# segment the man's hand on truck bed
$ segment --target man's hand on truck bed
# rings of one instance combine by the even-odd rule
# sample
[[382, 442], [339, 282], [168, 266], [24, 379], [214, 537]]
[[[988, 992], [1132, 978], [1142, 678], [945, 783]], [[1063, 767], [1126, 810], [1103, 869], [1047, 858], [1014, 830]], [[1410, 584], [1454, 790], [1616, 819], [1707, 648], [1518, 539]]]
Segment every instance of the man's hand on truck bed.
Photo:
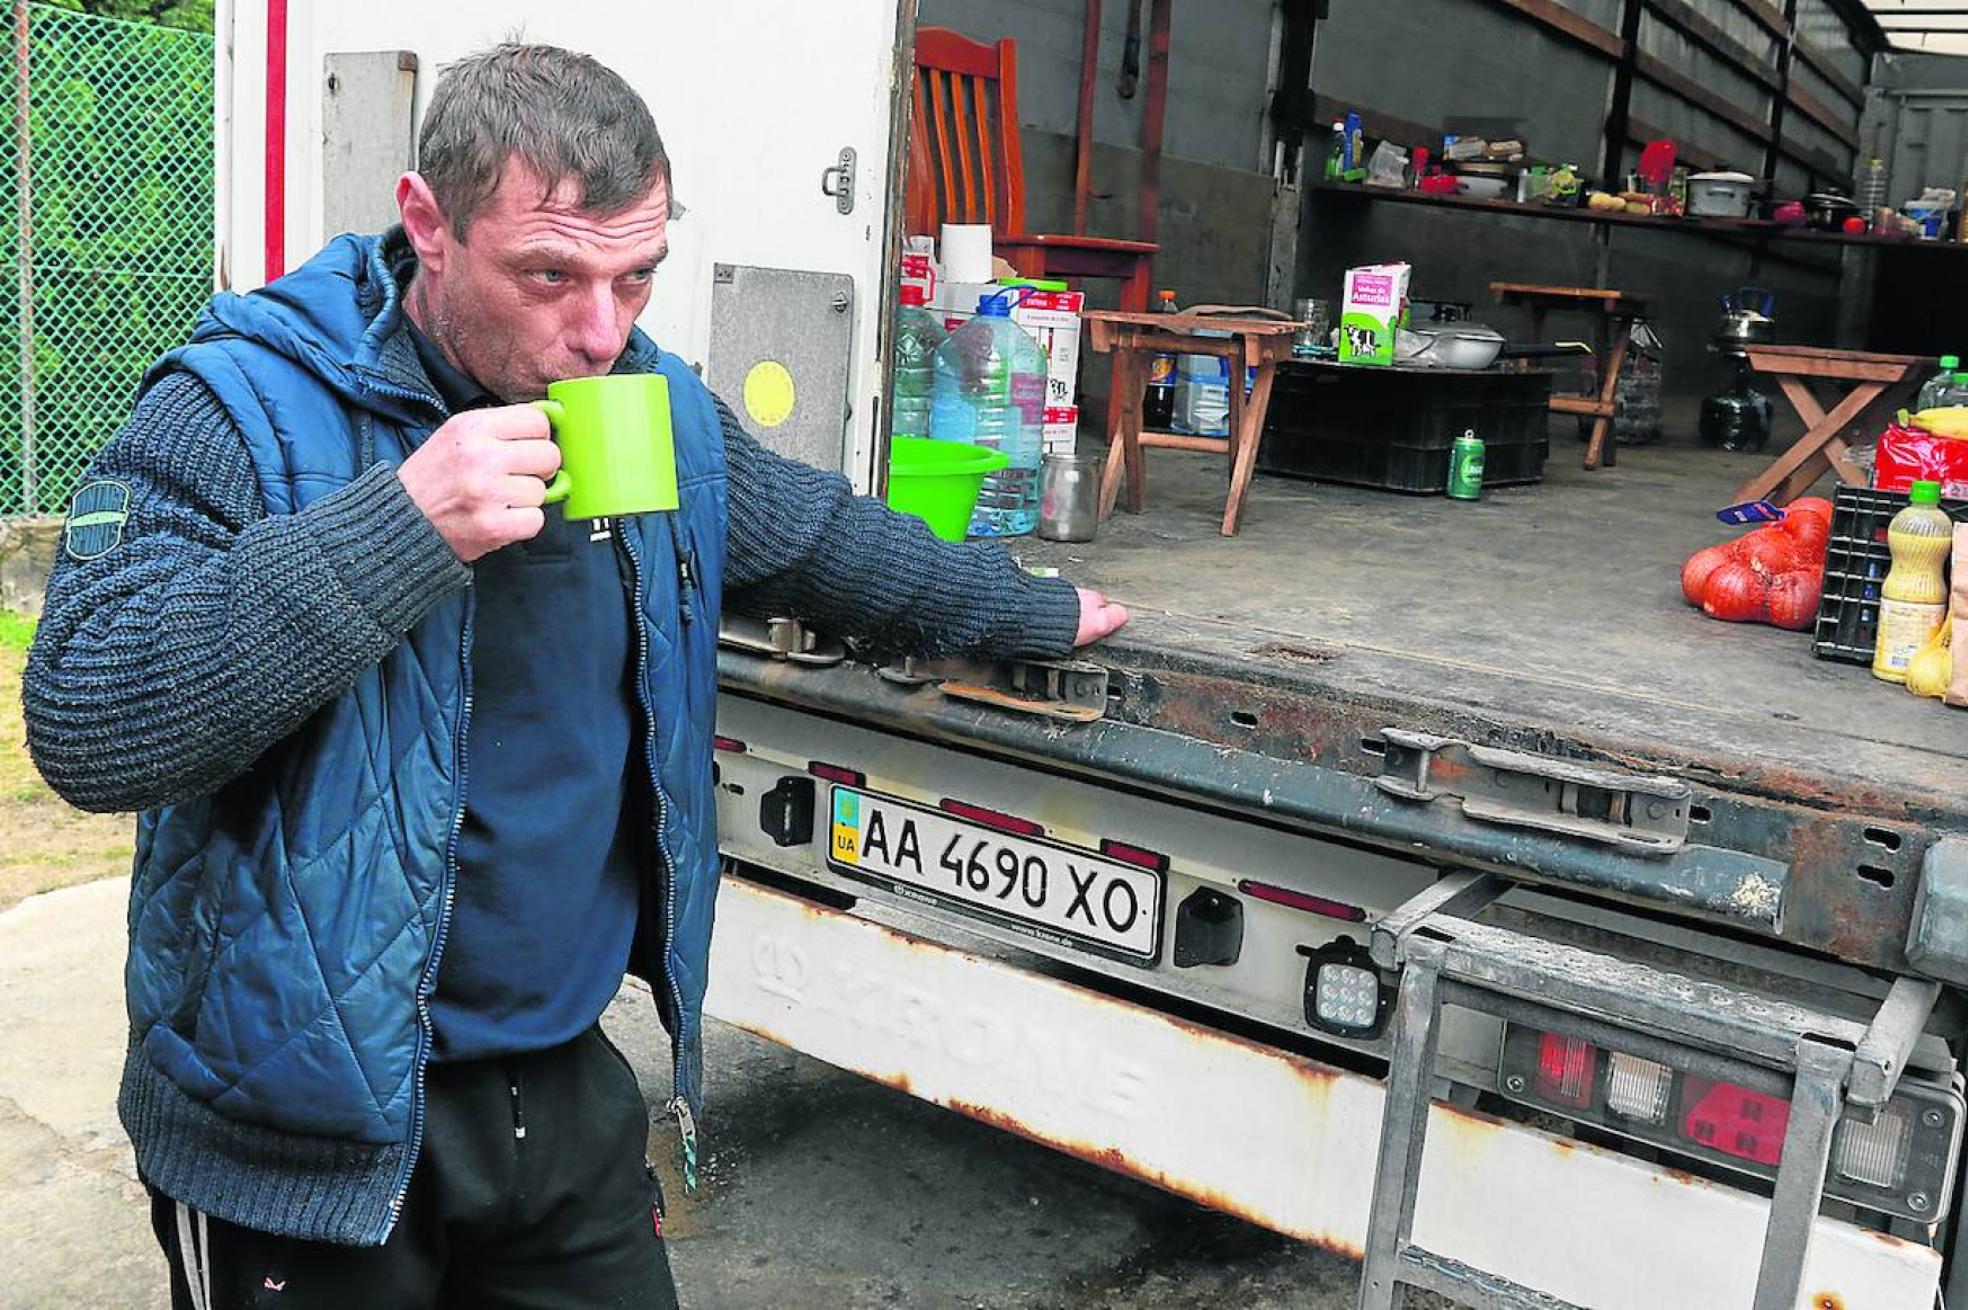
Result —
[[1128, 622], [1129, 614], [1126, 608], [1117, 603], [1109, 601], [1101, 592], [1086, 588], [1076, 588], [1080, 603], [1080, 619], [1075, 641], [1075, 647], [1084, 647], [1110, 635]]

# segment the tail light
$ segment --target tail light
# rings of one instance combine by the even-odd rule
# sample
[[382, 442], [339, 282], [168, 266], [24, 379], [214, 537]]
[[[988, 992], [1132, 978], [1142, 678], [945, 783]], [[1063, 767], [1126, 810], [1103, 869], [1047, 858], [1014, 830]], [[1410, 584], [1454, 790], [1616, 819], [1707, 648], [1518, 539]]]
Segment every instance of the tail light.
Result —
[[1790, 1111], [1788, 1102], [1727, 1083], [1715, 1082], [1692, 1075], [1683, 1076], [1684, 1134], [1688, 1139], [1726, 1155], [1772, 1167], [1779, 1165]]
[[1621, 1052], [1612, 1052], [1610, 1056], [1606, 1098], [1608, 1109], [1624, 1118], [1650, 1124], [1664, 1124], [1669, 1110], [1674, 1072], [1666, 1066]]
[[[1738, 1171], [1773, 1178], [1780, 1163], [1791, 1111], [1788, 1100], [1564, 1034], [1511, 1025], [1506, 1032], [1498, 1085], [1510, 1099]], [[1836, 1127], [1825, 1194], [1872, 1210], [1929, 1223], [1941, 1217], [1951, 1193], [1964, 1116], [1961, 1093], [1954, 1089], [1904, 1077], [1890, 1102], [1871, 1123], [1844, 1117]]]
[[1597, 1077], [1597, 1049], [1581, 1039], [1546, 1033], [1541, 1035], [1536, 1072], [1533, 1085], [1539, 1099], [1568, 1108], [1585, 1108], [1593, 1102]]

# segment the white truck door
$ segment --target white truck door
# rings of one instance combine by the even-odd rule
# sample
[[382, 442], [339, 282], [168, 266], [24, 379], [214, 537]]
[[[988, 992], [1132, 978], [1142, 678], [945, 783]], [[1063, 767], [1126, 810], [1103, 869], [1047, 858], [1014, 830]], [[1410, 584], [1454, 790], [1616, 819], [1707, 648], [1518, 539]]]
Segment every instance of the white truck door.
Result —
[[[672, 230], [672, 252], [641, 325], [660, 342], [713, 375], [713, 283], [719, 268], [833, 275], [827, 286], [848, 289], [848, 305], [831, 310], [826, 341], [808, 352], [841, 377], [828, 377], [841, 427], [836, 460], [866, 491], [876, 446], [883, 373], [878, 350], [888, 296], [891, 118], [907, 63], [895, 53], [910, 0], [831, 0], [823, 5], [777, 0], [559, 0], [483, 0], [466, 7], [446, 0], [218, 0], [220, 278], [234, 290], [247, 290], [306, 260], [329, 236], [328, 220], [394, 213], [351, 201], [348, 190], [389, 192], [409, 158], [413, 127], [445, 62], [513, 36], [591, 52], [628, 79], [649, 103], [672, 159], [676, 194], [687, 212]], [[769, 368], [755, 376], [751, 426], [771, 445], [773, 413], [806, 402], [797, 372], [781, 379]], [[823, 189], [823, 179], [838, 192], [843, 149], [854, 151], [849, 203]], [[747, 413], [742, 385], [724, 388], [733, 407]], [[411, 56], [379, 61], [376, 51]]]

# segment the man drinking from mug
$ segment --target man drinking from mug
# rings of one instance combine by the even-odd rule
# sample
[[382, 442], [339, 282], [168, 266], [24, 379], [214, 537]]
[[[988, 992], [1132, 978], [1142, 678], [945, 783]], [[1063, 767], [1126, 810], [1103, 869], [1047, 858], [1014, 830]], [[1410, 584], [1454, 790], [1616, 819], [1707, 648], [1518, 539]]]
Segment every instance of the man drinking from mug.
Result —
[[[377, 238], [344, 237], [259, 293], [215, 298], [188, 343], [150, 370], [127, 427], [102, 451], [79, 493], [24, 683], [29, 746], [49, 782], [85, 810], [140, 810], [126, 984], [131, 1036], [120, 1099], [179, 1306], [674, 1305], [635, 1078], [596, 1026], [626, 969], [647, 978], [674, 1043], [676, 1106], [689, 1149], [702, 1092], [701, 1011], [717, 873], [711, 770], [717, 621], [721, 599], [906, 649], [1050, 657], [1107, 634], [1127, 617], [1096, 594], [1023, 575], [995, 548], [946, 544], [824, 474], [765, 452], [683, 363], [633, 328], [669, 246], [671, 168], [645, 105], [621, 79], [591, 59], [547, 46], [502, 45], [445, 71], [420, 130], [420, 169], [398, 182], [401, 225]], [[674, 434], [676, 509], [582, 521], [542, 507], [562, 457], [537, 401], [552, 382], [612, 373], [665, 378]]]

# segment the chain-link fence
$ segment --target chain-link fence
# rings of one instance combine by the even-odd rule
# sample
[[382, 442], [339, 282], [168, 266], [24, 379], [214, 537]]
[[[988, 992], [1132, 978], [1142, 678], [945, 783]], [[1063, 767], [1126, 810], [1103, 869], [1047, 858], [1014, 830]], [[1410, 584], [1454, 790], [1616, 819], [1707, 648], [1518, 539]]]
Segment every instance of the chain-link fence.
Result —
[[15, 202], [9, 229], [17, 269], [0, 294], [0, 518], [60, 514], [93, 453], [121, 426], [142, 372], [160, 353], [182, 340], [212, 286], [214, 39], [208, 35], [87, 15], [29, 3], [22, 42], [18, 10], [9, 4], [11, 129], [4, 149]]

